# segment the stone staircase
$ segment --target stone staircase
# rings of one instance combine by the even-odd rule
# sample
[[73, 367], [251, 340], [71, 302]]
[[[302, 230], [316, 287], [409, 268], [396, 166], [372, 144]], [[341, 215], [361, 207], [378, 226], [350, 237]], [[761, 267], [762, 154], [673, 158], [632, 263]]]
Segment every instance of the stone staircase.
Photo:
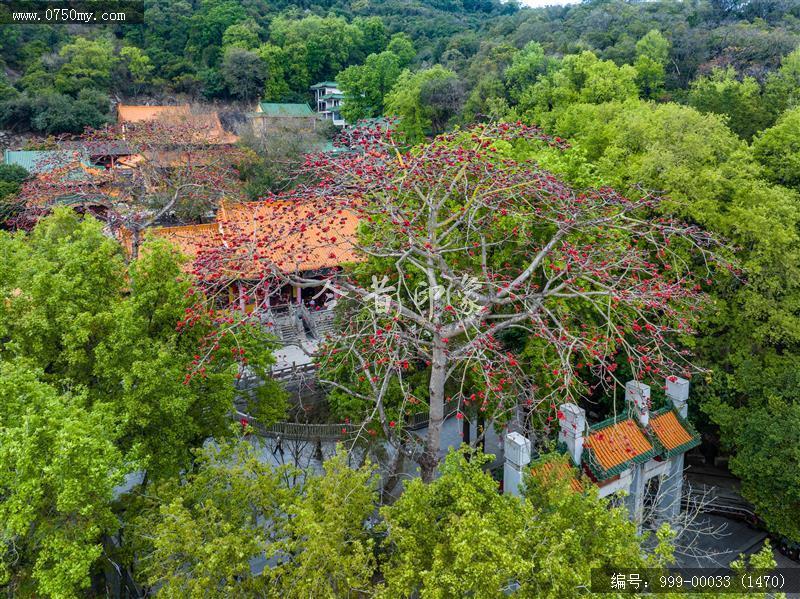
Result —
[[296, 319], [289, 317], [281, 318], [279, 322], [276, 322], [276, 333], [279, 338], [285, 345], [292, 344], [298, 344], [306, 339], [305, 333], [300, 333], [296, 324]]
[[320, 340], [334, 331], [334, 315], [333, 310], [320, 310], [310, 311], [304, 306], [290, 304], [285, 311], [275, 312], [269, 310], [262, 313], [260, 320], [268, 330], [277, 336], [284, 345], [298, 345], [302, 342]]
[[318, 339], [322, 340], [328, 335], [333, 333], [334, 329], [334, 315], [332, 310], [324, 310], [316, 312], [312, 312], [312, 318], [315, 323], [314, 328]]

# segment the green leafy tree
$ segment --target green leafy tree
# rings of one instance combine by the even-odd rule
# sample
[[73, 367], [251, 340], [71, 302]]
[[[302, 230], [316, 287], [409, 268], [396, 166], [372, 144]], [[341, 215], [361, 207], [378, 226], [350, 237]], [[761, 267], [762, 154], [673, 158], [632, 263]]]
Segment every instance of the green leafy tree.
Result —
[[29, 176], [28, 171], [21, 166], [2, 164], [0, 167], [0, 227], [10, 218], [19, 214], [22, 208], [14, 199], [21, 189], [21, 185]]
[[[103, 235], [101, 224], [91, 219], [80, 219], [69, 211], [59, 211], [42, 221], [30, 236], [6, 236], [0, 239], [5, 247], [15, 248], [13, 259], [8, 261], [0, 282], [4, 295], [10, 298], [0, 309], [0, 329], [3, 333], [2, 359], [25, 358], [44, 373], [44, 382], [66, 389], [85, 388], [90, 405], [112, 406], [121, 429], [118, 444], [128, 457], [155, 478], [175, 474], [191, 462], [190, 450], [210, 436], [224, 436], [227, 431], [227, 415], [235, 394], [233, 384], [240, 365], [230, 349], [245, 349], [250, 367], [268, 383], [259, 392], [264, 400], [264, 417], [273, 420], [283, 412], [283, 397], [265, 371], [271, 364], [269, 340], [249, 326], [236, 338], [227, 335], [218, 339], [217, 357], [203, 372], [192, 372], [193, 357], [203, 346], [203, 340], [215, 336], [215, 324], [202, 312], [200, 298], [191, 294], [191, 284], [182, 276], [178, 257], [167, 246], [155, 245], [141, 252], [141, 258], [126, 268], [118, 245]], [[187, 326], [187, 314], [194, 314], [197, 326]]]
[[21, 184], [29, 177], [28, 171], [23, 167], [16, 165], [2, 164], [0, 167], [0, 201], [4, 201], [19, 192]]
[[[670, 199], [664, 204], [665, 210], [689, 219], [724, 237], [738, 248], [737, 258], [744, 275], [738, 278], [721, 273], [714, 281], [706, 281], [714, 300], [713, 309], [703, 311], [700, 331], [693, 349], [699, 363], [710, 370], [709, 376], [695, 384], [699, 406], [712, 422], [725, 422], [718, 414], [720, 405], [743, 410], [741, 418], [746, 419], [749, 409], [760, 410], [774, 395], [790, 405], [800, 401], [797, 372], [800, 365], [800, 322], [793, 307], [800, 299], [800, 237], [797, 232], [800, 221], [797, 193], [761, 178], [768, 172], [752, 160], [746, 144], [727, 128], [723, 118], [714, 114], [702, 114], [688, 106], [630, 101], [600, 105], [572, 105], [559, 119], [553, 132], [569, 139], [572, 148], [561, 153], [539, 148], [526, 155], [582, 185], [609, 185], [635, 195], [643, 189], [658, 190]], [[723, 444], [736, 448], [736, 429], [724, 426], [720, 430]], [[775, 453], [775, 458], [784, 470], [795, 470], [790, 455]], [[785, 521], [792, 517], [789, 498], [784, 498]], [[768, 141], [761, 149], [766, 164], [770, 162]]]
[[405, 68], [413, 61], [416, 56], [416, 50], [413, 41], [407, 34], [401, 32], [393, 35], [390, 40], [386, 49], [396, 55], [400, 60], [400, 64], [401, 68]]
[[742, 480], [742, 495], [755, 505], [759, 515], [770, 530], [796, 540], [800, 538], [800, 471], [787, 465], [800, 463], [800, 403], [788, 402], [781, 398], [771, 397], [761, 406], [736, 409], [722, 403], [710, 404], [707, 408], [713, 418], [722, 428], [729, 447], [736, 451], [729, 465], [732, 472]]
[[765, 175], [772, 181], [795, 189], [800, 190], [800, 108], [795, 108], [784, 113], [775, 126], [762, 132], [754, 141], [752, 147], [754, 156], [764, 168]]
[[208, 66], [216, 66], [221, 54], [224, 34], [230, 26], [247, 20], [247, 15], [245, 9], [240, 3], [229, 0], [218, 1], [212, 0], [201, 2], [197, 11], [192, 14], [189, 20], [188, 37], [186, 48], [187, 57]]
[[256, 22], [252, 20], [234, 24], [227, 27], [222, 36], [222, 44], [223, 48], [237, 47], [246, 50], [253, 50], [259, 46], [260, 40], [260, 28]]
[[730, 67], [726, 69], [715, 68], [709, 76], [699, 78], [692, 83], [689, 95], [689, 104], [702, 112], [710, 112], [727, 116], [730, 128], [742, 138], [748, 140], [756, 133], [770, 124], [770, 112], [764, 109], [761, 96], [761, 86], [753, 77], [738, 78], [735, 70]]
[[86, 127], [97, 128], [108, 122], [108, 114], [110, 102], [108, 96], [92, 87], [78, 91], [77, 98], [51, 91], [33, 95], [27, 92], [0, 104], [0, 125], [19, 130], [30, 130], [48, 134], [71, 133], [82, 133]]
[[[291, 502], [291, 493], [281, 483], [281, 479], [270, 466], [258, 460], [252, 448], [246, 443], [221, 445], [218, 449], [211, 447], [199, 452], [194, 469], [186, 475], [186, 481], [166, 480], [149, 496], [139, 518], [133, 523], [128, 538], [138, 552], [146, 557], [141, 562], [143, 582], [160, 586], [160, 593], [166, 597], [213, 596], [256, 596], [254, 586], [259, 583], [251, 577], [251, 561], [259, 559], [270, 546], [270, 536], [282, 530], [286, 520], [282, 508]], [[268, 560], [273, 551], [265, 555]]]
[[521, 51], [514, 56], [511, 64], [505, 71], [505, 77], [509, 95], [515, 102], [519, 102], [525, 89], [535, 83], [538, 78], [546, 72], [548, 64], [552, 61], [545, 57], [544, 48], [537, 42], [529, 42]]
[[[439, 478], [427, 485], [418, 480], [412, 481], [397, 502], [381, 510], [388, 533], [389, 557], [383, 569], [385, 584], [382, 597], [502, 597], [518, 584], [518, 595], [533, 597], [564, 597], [574, 595], [577, 589], [589, 585], [592, 568], [617, 566], [622, 563], [632, 568], [658, 564], [656, 558], [649, 560], [643, 556], [641, 541], [623, 508], [609, 509], [606, 502], [597, 498], [596, 491], [589, 486], [586, 494], [574, 492], [566, 481], [551, 481], [547, 484], [530, 483], [524, 500], [498, 493], [498, 483], [482, 469], [491, 456], [472, 454], [468, 462], [464, 452], [452, 452], [441, 466]], [[659, 554], [669, 554], [668, 548], [662, 546]]]
[[132, 46], [126, 46], [121, 49], [119, 55], [121, 60], [124, 65], [131, 83], [135, 86], [134, 93], [138, 93], [144, 86], [151, 81], [154, 66], [148, 55], [139, 48]]
[[356, 17], [352, 23], [362, 32], [361, 41], [361, 51], [365, 57], [372, 54], [377, 54], [385, 50], [389, 40], [387, 29], [380, 17], [374, 16], [369, 17]]
[[3, 360], [0, 364], [0, 523], [0, 587], [15, 596], [78, 597], [80, 591], [88, 587], [91, 569], [102, 553], [102, 536], [115, 532], [120, 523], [110, 508], [114, 486], [122, 482], [123, 456], [115, 445], [119, 430], [112, 409], [91, 409], [85, 392], [63, 392], [43, 381], [44, 373], [25, 360]]
[[657, 30], [651, 30], [636, 43], [636, 59], [633, 65], [637, 72], [637, 84], [643, 97], [648, 98], [656, 98], [663, 92], [666, 73], [665, 68], [669, 55], [669, 41]]
[[385, 99], [385, 115], [390, 116], [397, 116], [400, 120], [398, 127], [411, 142], [419, 141], [432, 131], [433, 123], [433, 107], [426, 106], [423, 101], [423, 89], [436, 83], [431, 82], [446, 82], [451, 81], [457, 76], [452, 72], [436, 64], [434, 67], [413, 73], [407, 70], [402, 72], [397, 81]]
[[8, 80], [5, 74], [0, 74], [0, 102], [4, 102], [13, 98], [17, 96], [19, 92], [14, 88]]
[[73, 99], [68, 96], [57, 94], [48, 94], [35, 97], [32, 102], [30, 125], [33, 130], [49, 134], [62, 133], [82, 133], [86, 127], [98, 128], [108, 121], [109, 99], [106, 95], [92, 88], [87, 88], [79, 90], [77, 99]]
[[[484, 42], [477, 53], [470, 62], [465, 78], [466, 84], [469, 94], [464, 106], [463, 117], [465, 121], [478, 120], [485, 120], [487, 116], [493, 116], [491, 106], [496, 104], [500, 100], [505, 102], [508, 95], [504, 82], [505, 74], [521, 53], [518, 49], [507, 43], [496, 43]], [[522, 52], [531, 51], [535, 53], [535, 49], [529, 48]], [[517, 74], [522, 77], [522, 72]]]
[[528, 88], [520, 98], [520, 110], [524, 111], [535, 121], [547, 126], [555, 120], [562, 111], [572, 104], [586, 103], [597, 104], [639, 97], [636, 82], [637, 70], [628, 64], [619, 67], [610, 60], [600, 60], [593, 52], [586, 51], [579, 54], [566, 56], [558, 67], [539, 79], [534, 85]]
[[251, 101], [257, 99], [262, 93], [267, 79], [266, 66], [260, 56], [255, 52], [235, 46], [226, 48], [222, 64], [223, 76], [230, 94], [240, 99]]
[[764, 97], [763, 106], [764, 110], [769, 112], [774, 122], [785, 110], [800, 106], [800, 46], [782, 59], [780, 69], [770, 72], [767, 76], [764, 87]]
[[[267, 383], [251, 398], [260, 417], [270, 423], [285, 411], [284, 394], [268, 377], [270, 343], [257, 328], [237, 327], [236, 335], [223, 334], [181, 273], [179, 257], [167, 245], [146, 245], [138, 260], [126, 266], [118, 244], [104, 235], [101, 223], [60, 208], [29, 233], [0, 233], [0, 293], [4, 299], [0, 306], [0, 518], [0, 583], [30, 594], [58, 597], [76, 596], [88, 585], [90, 572], [101, 557], [103, 538], [118, 530], [121, 515], [112, 508], [113, 490], [126, 474], [145, 473], [144, 482], [171, 479], [192, 466], [192, 451], [212, 436], [221, 439], [230, 433], [229, 413], [234, 399], [234, 383], [246, 357], [249, 370]], [[215, 359], [196, 369], [198, 352], [214, 352]]]
[[437, 134], [445, 131], [447, 125], [456, 115], [464, 104], [465, 98], [465, 84], [454, 74], [445, 78], [434, 78], [423, 83], [420, 92], [420, 99], [428, 114], [432, 134]]
[[70, 94], [76, 94], [81, 90], [87, 88], [95, 88], [106, 92], [110, 88], [112, 72], [119, 60], [110, 41], [105, 39], [90, 40], [79, 36], [73, 42], [62, 47], [59, 54], [64, 63], [55, 74], [54, 84], [57, 91]]
[[[364, 524], [373, 512], [376, 499], [372, 469], [368, 466], [355, 471], [348, 466], [346, 453], [341, 452], [324, 463], [324, 473], [316, 474], [274, 468], [260, 461], [253, 447], [246, 441], [203, 450], [194, 469], [183, 484], [171, 480], [158, 489], [161, 498], [137, 523], [136, 536], [149, 549], [144, 572], [151, 584], [159, 586], [159, 593], [167, 597], [207, 596], [324, 597], [330, 598], [348, 596], [369, 588], [375, 569], [372, 540]], [[251, 575], [253, 564], [263, 572]]]
[[[260, 46], [256, 52], [264, 64], [266, 75], [264, 90], [264, 100], [275, 102], [288, 101], [291, 97], [291, 90], [287, 77], [295, 82], [298, 77], [296, 73], [292, 74], [290, 70], [291, 66], [286, 51], [273, 44], [267, 43]], [[301, 77], [304, 81], [308, 79], [307, 72]]]
[[374, 514], [377, 497], [375, 491], [376, 481], [373, 468], [368, 464], [355, 471], [348, 464], [347, 455], [339, 448], [337, 455], [324, 462], [322, 475], [307, 477], [299, 496], [287, 510], [288, 520], [286, 528], [287, 539], [279, 545], [283, 554], [292, 556], [270, 572], [270, 576], [277, 584], [281, 597], [301, 598], [306, 597], [322, 597], [330, 599], [357, 594], [371, 585], [375, 570], [374, 542], [366, 525], [369, 518]]
[[[294, 20], [281, 16], [274, 18], [270, 26], [270, 42], [284, 48], [291, 55], [291, 48], [302, 46], [305, 50], [303, 55], [306, 69], [312, 82], [331, 79], [351, 62], [356, 62], [363, 38], [362, 30], [355, 25], [348, 23], [343, 17], [320, 17], [316, 15], [311, 15], [298, 20]], [[308, 85], [304, 90], [293, 86], [293, 91], [308, 94]]]
[[360, 119], [381, 116], [384, 111], [384, 99], [399, 77], [401, 70], [399, 57], [391, 51], [385, 51], [378, 54], [370, 54], [363, 65], [355, 65], [349, 67], [337, 75], [337, 82], [345, 95], [345, 99], [342, 105], [342, 114], [347, 121], [354, 122]]

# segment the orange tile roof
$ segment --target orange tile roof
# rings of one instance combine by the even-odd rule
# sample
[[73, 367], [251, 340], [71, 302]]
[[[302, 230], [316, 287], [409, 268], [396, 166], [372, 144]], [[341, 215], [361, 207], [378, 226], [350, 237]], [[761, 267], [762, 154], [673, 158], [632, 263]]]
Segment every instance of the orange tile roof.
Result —
[[186, 104], [174, 106], [164, 106], [166, 105], [154, 106], [128, 105], [119, 104], [117, 108], [118, 120], [119, 123], [130, 122], [145, 122], [162, 119], [171, 120], [177, 117], [188, 117], [190, 114], [190, 106]]
[[651, 418], [649, 423], [652, 430], [656, 435], [659, 441], [667, 450], [671, 450], [694, 440], [694, 437], [686, 430], [678, 419], [674, 411], [670, 410], [669, 411]]
[[[199, 257], [204, 269], [214, 268], [229, 271], [228, 275], [240, 278], [259, 278], [273, 266], [285, 273], [309, 271], [335, 267], [347, 262], [360, 260], [354, 246], [358, 219], [353, 212], [324, 206], [321, 202], [249, 202], [251, 203], [222, 204], [218, 210], [216, 222], [209, 224], [153, 228], [146, 233], [152, 238], [166, 239], [197, 263]], [[121, 231], [119, 237], [126, 249], [131, 251], [130, 232]]]
[[119, 104], [118, 109], [118, 123], [162, 122], [166, 124], [175, 125], [185, 124], [191, 127], [198, 132], [198, 136], [209, 143], [232, 144], [238, 140], [237, 136], [226, 131], [222, 125], [217, 112], [193, 113], [188, 104], [173, 106], [145, 106], [125, 105]]
[[258, 247], [268, 247], [269, 257], [282, 272], [306, 271], [333, 267], [345, 263], [359, 260], [354, 245], [358, 220], [356, 214], [351, 211], [324, 205], [321, 201], [304, 203], [281, 201], [277, 202], [253, 202], [227, 205], [223, 203], [218, 211], [217, 220], [225, 230], [225, 237], [240, 246], [248, 246], [258, 253]]
[[216, 223], [203, 224], [160, 228], [152, 230], [153, 236], [167, 241], [176, 247], [181, 252], [193, 260], [205, 250], [213, 249], [222, 244], [222, 237]]
[[654, 448], [639, 427], [632, 419], [629, 418], [616, 423], [591, 432], [585, 444], [591, 451], [604, 470], [609, 470]]
[[571, 489], [577, 492], [583, 491], [583, 487], [581, 483], [575, 476], [575, 472], [571, 466], [565, 462], [561, 461], [551, 462], [553, 461], [546, 461], [531, 468], [531, 474], [539, 478], [545, 483], [549, 480], [569, 480]]

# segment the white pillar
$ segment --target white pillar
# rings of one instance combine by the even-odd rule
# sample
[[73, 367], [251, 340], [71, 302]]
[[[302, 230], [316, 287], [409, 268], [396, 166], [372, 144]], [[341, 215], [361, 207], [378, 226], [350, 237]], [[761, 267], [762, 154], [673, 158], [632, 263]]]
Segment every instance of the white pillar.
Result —
[[[669, 468], [666, 476], [660, 482], [657, 508], [659, 517], [668, 521], [673, 520], [680, 514], [683, 482], [684, 460], [684, 453], [672, 457], [669, 461]], [[683, 418], [687, 418], [690, 382], [687, 380], [676, 376], [666, 377], [665, 386], [666, 396], [672, 403], [675, 409]]]
[[688, 413], [688, 401], [690, 384], [688, 380], [676, 376], [666, 377], [665, 385], [666, 389], [666, 395], [672, 402], [676, 410], [682, 417], [686, 418]]
[[684, 454], [679, 454], [669, 459], [669, 466], [666, 475], [660, 480], [657, 501], [656, 512], [658, 517], [665, 521], [673, 521], [680, 514], [683, 482], [684, 458]]
[[531, 460], [531, 445], [530, 441], [518, 432], [511, 432], [506, 437], [504, 447], [504, 471], [503, 490], [504, 494], [519, 496], [524, 472]]
[[650, 404], [651, 405], [650, 399], [651, 391], [649, 385], [633, 380], [626, 382], [625, 391], [625, 395], [626, 401], [632, 404], [634, 412], [642, 427], [647, 427], [649, 423]]
[[560, 410], [563, 415], [560, 422], [559, 442], [563, 442], [567, 447], [572, 460], [575, 465], [580, 466], [584, 442], [584, 436], [586, 428], [586, 415], [585, 410], [572, 403], [568, 403], [560, 405]]
[[644, 464], [633, 464], [630, 469], [631, 475], [631, 482], [628, 495], [625, 499], [625, 503], [631, 519], [636, 525], [638, 533], [641, 529], [643, 515], [645, 482], [644, 469]]

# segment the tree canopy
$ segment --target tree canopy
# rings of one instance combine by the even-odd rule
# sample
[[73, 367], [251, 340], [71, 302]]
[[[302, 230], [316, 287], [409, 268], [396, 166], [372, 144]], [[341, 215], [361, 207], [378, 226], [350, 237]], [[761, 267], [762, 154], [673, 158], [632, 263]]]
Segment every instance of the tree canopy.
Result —
[[[103, 551], [102, 543], [121, 526], [113, 507], [114, 488], [126, 478], [143, 472], [150, 481], [173, 477], [192, 465], [192, 451], [210, 437], [224, 438], [229, 432], [229, 416], [242, 354], [267, 383], [261, 394], [267, 420], [282, 415], [284, 395], [264, 370], [272, 363], [269, 338], [247, 327], [235, 335], [219, 335], [219, 324], [203, 306], [181, 271], [181, 259], [168, 246], [152, 244], [136, 262], [126, 266], [119, 244], [103, 235], [101, 223], [60, 208], [29, 233], [0, 233], [0, 292], [4, 298], [0, 310], [0, 513], [6, 526], [0, 528], [0, 582], [25, 594], [34, 592], [52, 596], [72, 596], [88, 586], [90, 574]], [[215, 335], [220, 349], [217, 360], [195, 373], [193, 363], [202, 339]]]

